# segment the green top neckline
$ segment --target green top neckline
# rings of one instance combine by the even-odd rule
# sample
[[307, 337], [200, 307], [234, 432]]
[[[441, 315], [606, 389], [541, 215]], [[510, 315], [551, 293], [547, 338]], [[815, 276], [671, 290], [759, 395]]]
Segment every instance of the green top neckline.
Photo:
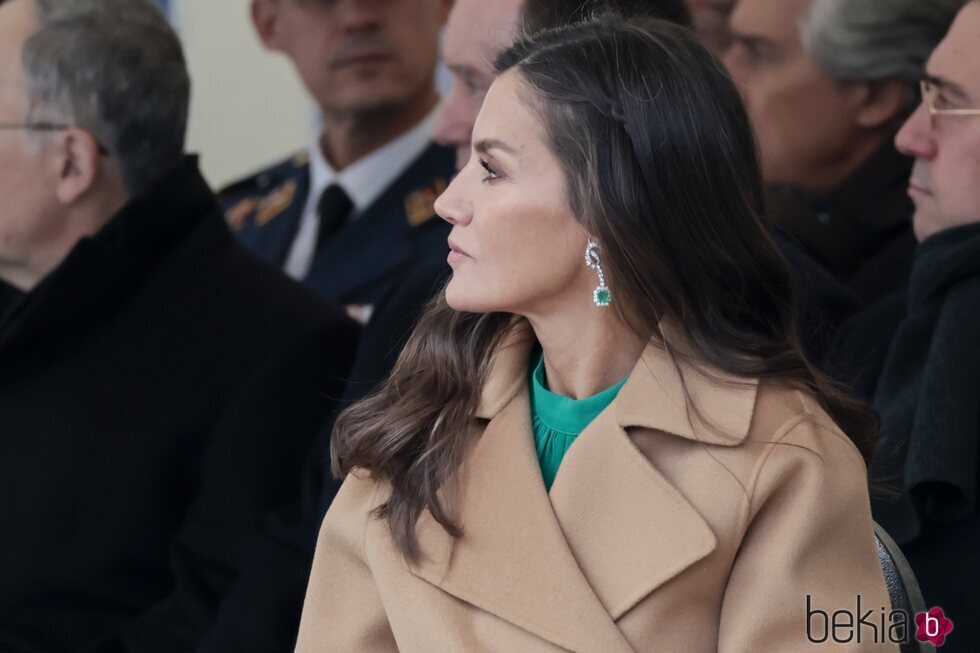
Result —
[[613, 400], [628, 379], [628, 375], [613, 386], [592, 396], [580, 399], [574, 399], [553, 392], [547, 389], [543, 359], [543, 352], [538, 352], [537, 361], [532, 370], [530, 388], [532, 408], [534, 414], [545, 426], [564, 435], [576, 436], [590, 424]]

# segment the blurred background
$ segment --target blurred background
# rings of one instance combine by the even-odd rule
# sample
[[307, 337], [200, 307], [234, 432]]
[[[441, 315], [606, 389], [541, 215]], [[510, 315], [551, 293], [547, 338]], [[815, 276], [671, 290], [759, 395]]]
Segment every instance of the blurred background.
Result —
[[249, 0], [210, 0], [206, 2], [181, 0], [156, 0], [170, 15], [184, 42], [185, 53], [193, 82], [187, 150], [200, 154], [203, 173], [212, 186], [219, 187], [268, 162], [281, 159], [308, 144], [316, 122], [314, 110], [293, 69], [285, 58], [273, 56], [263, 50], [256, 37], [249, 16]]

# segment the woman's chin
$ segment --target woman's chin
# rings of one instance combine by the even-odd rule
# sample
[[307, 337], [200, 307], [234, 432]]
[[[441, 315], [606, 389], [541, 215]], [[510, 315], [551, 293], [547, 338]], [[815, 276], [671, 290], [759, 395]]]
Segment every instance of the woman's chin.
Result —
[[454, 295], [447, 291], [446, 296], [446, 302], [454, 310], [462, 312], [484, 312], [479, 307], [479, 303], [471, 300], [473, 299], [465, 295]]
[[461, 284], [459, 279], [454, 276], [447, 286], [445, 293], [446, 303], [453, 309], [461, 312], [484, 313], [500, 310], [485, 294]]

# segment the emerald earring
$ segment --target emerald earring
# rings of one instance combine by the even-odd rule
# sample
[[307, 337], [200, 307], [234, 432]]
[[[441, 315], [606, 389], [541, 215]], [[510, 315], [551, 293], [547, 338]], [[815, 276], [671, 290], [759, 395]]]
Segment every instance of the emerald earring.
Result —
[[585, 256], [586, 266], [597, 271], [599, 284], [595, 289], [593, 293], [593, 301], [596, 306], [602, 308], [611, 305], [612, 297], [610, 289], [606, 286], [604, 274], [600, 261], [599, 250], [599, 244], [589, 238]]

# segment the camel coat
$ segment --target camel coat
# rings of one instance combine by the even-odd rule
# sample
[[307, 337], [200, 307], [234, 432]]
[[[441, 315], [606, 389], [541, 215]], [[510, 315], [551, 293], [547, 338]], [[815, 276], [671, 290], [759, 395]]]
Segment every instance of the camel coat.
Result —
[[[875, 623], [890, 604], [877, 557], [864, 465], [858, 450], [813, 400], [800, 392], [754, 381], [706, 377], [681, 365], [692, 403], [703, 417], [689, 416], [679, 373], [663, 350], [651, 342], [616, 399], [578, 438], [566, 455], [550, 493], [545, 491], [532, 439], [527, 379], [530, 349], [529, 329], [525, 323], [513, 330], [498, 351], [480, 402], [472, 447], [458, 477], [461, 494], [459, 517], [465, 533], [455, 544], [426, 511], [417, 527], [423, 561], [410, 567], [394, 547], [385, 523], [368, 516], [391, 490], [361, 473], [349, 476], [324, 519], [315, 557], [296, 649], [300, 653], [402, 651], [408, 653], [574, 651], [584, 653], [677, 652], [805, 652], [811, 650], [898, 650], [868, 643], [874, 634], [865, 627], [861, 644], [811, 644], [807, 639], [807, 594], [815, 611], [855, 610], [859, 594], [863, 612], [873, 608]], [[821, 639], [823, 621], [816, 615], [811, 636]]]

